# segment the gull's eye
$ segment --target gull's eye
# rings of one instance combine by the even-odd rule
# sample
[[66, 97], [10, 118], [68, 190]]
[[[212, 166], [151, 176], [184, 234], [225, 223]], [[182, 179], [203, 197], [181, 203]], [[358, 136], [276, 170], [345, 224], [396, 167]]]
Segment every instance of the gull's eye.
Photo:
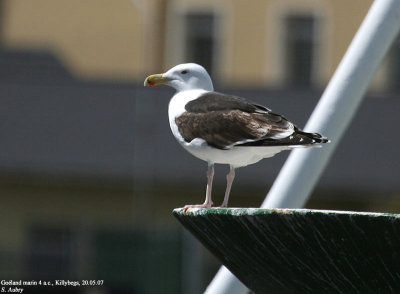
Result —
[[189, 72], [187, 70], [183, 70], [182, 72], [181, 70], [181, 74], [187, 74]]

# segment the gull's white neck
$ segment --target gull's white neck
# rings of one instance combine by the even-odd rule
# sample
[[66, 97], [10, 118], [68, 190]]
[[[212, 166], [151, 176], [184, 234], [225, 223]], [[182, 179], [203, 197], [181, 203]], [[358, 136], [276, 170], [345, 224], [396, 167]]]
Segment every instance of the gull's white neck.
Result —
[[179, 141], [184, 141], [178, 130], [175, 120], [176, 118], [186, 111], [184, 106], [189, 102], [196, 99], [203, 94], [209, 92], [205, 90], [199, 89], [190, 90], [180, 91], [176, 92], [174, 96], [171, 99], [169, 103], [168, 113], [170, 126], [172, 131], [174, 135]]
[[199, 89], [195, 89], [193, 90], [177, 91], [173, 97], [171, 99], [169, 103], [169, 109], [168, 111], [170, 119], [173, 117], [173, 119], [185, 112], [185, 105], [189, 102], [196, 99], [203, 94], [208, 92], [210, 92], [205, 90]]

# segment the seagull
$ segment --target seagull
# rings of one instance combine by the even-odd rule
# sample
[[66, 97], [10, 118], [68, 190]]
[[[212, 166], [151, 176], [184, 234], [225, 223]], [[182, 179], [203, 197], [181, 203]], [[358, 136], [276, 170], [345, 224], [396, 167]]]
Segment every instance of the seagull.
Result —
[[208, 163], [206, 195], [204, 204], [188, 205], [184, 206], [185, 210], [192, 208], [211, 208], [213, 204], [211, 195], [215, 164], [227, 164], [230, 168], [227, 178], [227, 185], [223, 202], [220, 207], [227, 208], [232, 184], [235, 176], [235, 169], [256, 163], [264, 158], [269, 158], [282, 151], [300, 147], [320, 146], [320, 144], [330, 142], [327, 138], [317, 133], [308, 133], [301, 130], [283, 116], [275, 113], [266, 107], [240, 97], [221, 93], [214, 91], [213, 83], [207, 71], [200, 65], [193, 63], [178, 64], [163, 74], [154, 74], [147, 77], [144, 82], [144, 86], [168, 85], [177, 91], [170, 100], [168, 111], [170, 127], [174, 136], [183, 148], [196, 157]]

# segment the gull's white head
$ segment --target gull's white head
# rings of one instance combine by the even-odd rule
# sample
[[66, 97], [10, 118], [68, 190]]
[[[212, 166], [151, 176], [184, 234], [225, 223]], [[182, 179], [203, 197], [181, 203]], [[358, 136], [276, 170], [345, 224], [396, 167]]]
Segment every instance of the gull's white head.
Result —
[[162, 74], [157, 74], [151, 75], [146, 78], [144, 82], [144, 86], [153, 86], [161, 84], [164, 84], [172, 87], [178, 91], [195, 90], [197, 89], [209, 91], [213, 91], [213, 85], [210, 77], [206, 70], [201, 66], [197, 64], [193, 63], [187, 63], [185, 64], [180, 64], [172, 68], [166, 72]]

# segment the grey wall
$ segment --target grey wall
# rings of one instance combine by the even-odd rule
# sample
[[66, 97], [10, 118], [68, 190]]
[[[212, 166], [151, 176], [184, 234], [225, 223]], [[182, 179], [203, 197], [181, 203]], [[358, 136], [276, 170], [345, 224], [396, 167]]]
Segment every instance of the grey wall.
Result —
[[[88, 176], [103, 179], [129, 179], [160, 181], [188, 181], [204, 183], [206, 164], [188, 154], [175, 141], [169, 129], [167, 111], [169, 99], [174, 91], [166, 87], [146, 88], [140, 85], [106, 82], [77, 81], [61, 68], [54, 66], [36, 66], [34, 58], [4, 58], [0, 57], [0, 175], [32, 175], [41, 174], [65, 176]], [[400, 96], [394, 93], [376, 97], [367, 97], [339, 146], [318, 186], [328, 188], [339, 188], [400, 190], [399, 132], [400, 128]], [[221, 91], [250, 98], [282, 114], [302, 128], [322, 93], [309, 91], [249, 90], [222, 89], [216, 88]], [[251, 166], [237, 170], [241, 183], [268, 185], [273, 182], [288, 153], [286, 152]], [[16, 60], [24, 61], [19, 65]]]

